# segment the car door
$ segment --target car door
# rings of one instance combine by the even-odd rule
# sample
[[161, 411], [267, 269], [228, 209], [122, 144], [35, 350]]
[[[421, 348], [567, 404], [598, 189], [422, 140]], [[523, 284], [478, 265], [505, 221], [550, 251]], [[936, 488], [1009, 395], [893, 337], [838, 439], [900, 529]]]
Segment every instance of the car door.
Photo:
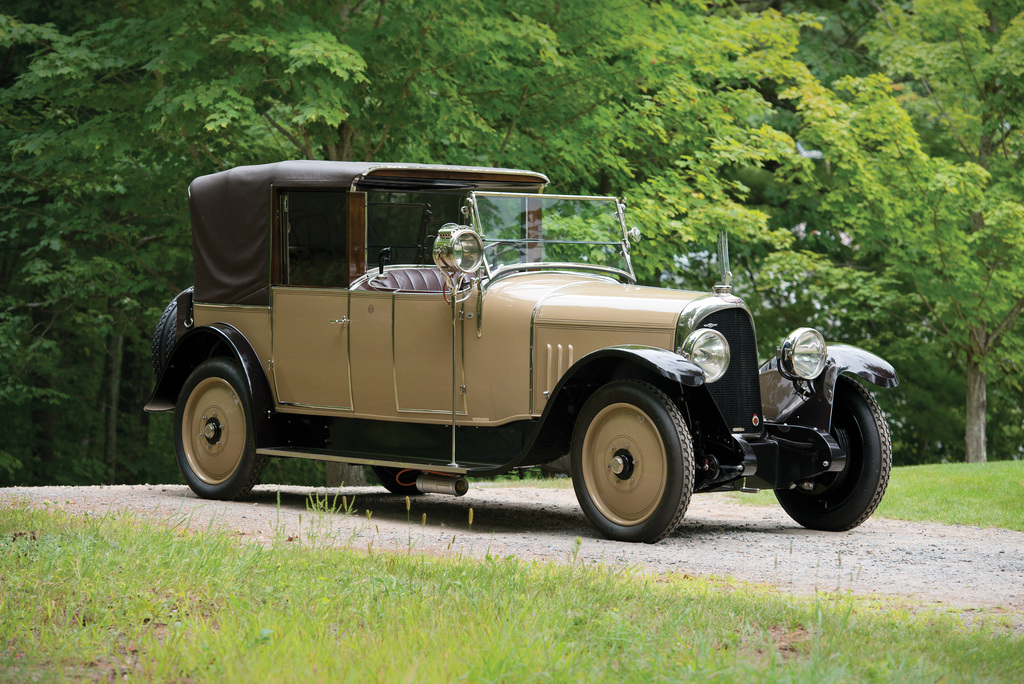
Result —
[[349, 370], [349, 306], [347, 250], [347, 194], [334, 191], [305, 191], [281, 193], [282, 245], [285, 256], [283, 284], [271, 287], [271, 306], [273, 377], [279, 404], [334, 410], [351, 410], [353, 406]]
[[[455, 412], [462, 414], [466, 412], [465, 382], [462, 376], [461, 321], [457, 320], [453, 329], [451, 306], [439, 292], [399, 293], [394, 294], [394, 336], [396, 404], [399, 412], [441, 413], [451, 416], [455, 397]], [[456, 372], [453, 376], [453, 355]]]

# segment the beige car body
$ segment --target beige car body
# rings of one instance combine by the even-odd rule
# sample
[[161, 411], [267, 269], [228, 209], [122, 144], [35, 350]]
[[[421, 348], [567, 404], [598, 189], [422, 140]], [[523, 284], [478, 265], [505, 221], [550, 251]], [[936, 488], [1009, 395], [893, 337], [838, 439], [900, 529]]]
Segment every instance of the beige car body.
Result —
[[[193, 304], [196, 326], [225, 322], [241, 331], [263, 361], [274, 393], [275, 411], [290, 413], [448, 424], [452, 421], [452, 317], [441, 293], [381, 292], [274, 287], [270, 307]], [[642, 345], [672, 350], [681, 309], [704, 294], [625, 285], [599, 275], [550, 272], [508, 276], [475, 292], [459, 305], [455, 331], [458, 384], [456, 418], [458, 424], [493, 425], [540, 416], [553, 388], [575, 361], [596, 350], [619, 345]]]

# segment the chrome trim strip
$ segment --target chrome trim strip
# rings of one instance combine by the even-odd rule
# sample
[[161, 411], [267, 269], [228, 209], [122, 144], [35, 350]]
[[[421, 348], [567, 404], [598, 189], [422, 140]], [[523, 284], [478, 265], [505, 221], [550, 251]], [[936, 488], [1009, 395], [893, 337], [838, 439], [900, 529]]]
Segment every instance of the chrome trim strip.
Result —
[[588, 200], [598, 200], [615, 202], [617, 206], [619, 202], [618, 198], [611, 196], [571, 195], [560, 194], [503, 192], [489, 191], [473, 191], [471, 194], [475, 196], [500, 197], [541, 197], [545, 199], [568, 199], [573, 200], [577, 199]]
[[351, 303], [352, 297], [350, 290], [346, 294], [347, 305], [346, 303], [346, 315], [350, 322], [346, 329], [346, 352], [347, 372], [349, 395], [349, 402], [351, 406], [351, 410], [355, 413], [355, 398], [353, 390], [351, 342], [352, 338], [352, 307]]
[[271, 309], [271, 305], [255, 305], [233, 304], [222, 304], [193, 301], [193, 307], [197, 307], [221, 309], [240, 309], [244, 310], [251, 309], [267, 309], [268, 311]]
[[282, 402], [278, 401], [278, 408], [292, 407], [306, 409], [313, 409], [332, 412], [354, 412], [354, 408], [350, 407], [327, 406], [323, 405], [309, 404], [297, 402]]
[[[268, 315], [270, 319], [270, 358], [264, 361], [268, 366], [267, 370], [271, 377], [271, 381], [272, 387], [271, 391], [272, 397], [277, 406], [281, 406], [280, 395], [277, 379], [277, 370], [274, 362], [275, 356], [275, 338], [274, 311], [276, 292], [276, 286], [271, 285], [269, 295], [270, 306], [268, 308]], [[193, 303], [193, 308], [195, 307], [195, 303]]]
[[399, 398], [397, 378], [397, 360], [395, 346], [395, 330], [396, 324], [395, 291], [390, 292], [391, 308], [391, 334], [392, 356], [392, 376], [394, 396], [394, 405], [396, 411], [402, 411]]
[[464, 474], [468, 472], [467, 468], [447, 464], [441, 465], [384, 460], [376, 457], [340, 455], [332, 453], [322, 453], [317, 451], [292, 450], [272, 448], [259, 448], [255, 452], [260, 455], [318, 460], [360, 465], [382, 466], [413, 469], [422, 471], [426, 470], [445, 473]]
[[556, 270], [583, 271], [624, 276], [633, 284], [637, 283], [635, 276], [628, 272], [608, 266], [592, 265], [570, 262], [551, 262], [529, 263], [501, 266], [491, 270], [485, 259], [489, 278], [493, 279], [507, 272], [513, 272], [543, 270]]
[[[400, 413], [438, 414], [448, 416], [452, 415], [452, 411], [447, 409], [407, 409], [397, 408], [396, 411]], [[466, 410], [456, 412], [457, 416], [463, 416], [467, 415]]]

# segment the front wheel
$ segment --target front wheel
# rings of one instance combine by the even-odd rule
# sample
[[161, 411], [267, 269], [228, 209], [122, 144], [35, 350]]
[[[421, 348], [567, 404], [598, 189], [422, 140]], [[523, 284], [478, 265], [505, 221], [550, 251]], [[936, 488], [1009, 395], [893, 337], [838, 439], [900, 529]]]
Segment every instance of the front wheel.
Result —
[[863, 523], [877, 508], [886, 490], [891, 470], [891, 445], [887, 424], [879, 406], [868, 390], [856, 382], [847, 378], [840, 378], [835, 390], [831, 434], [847, 455], [846, 465], [841, 472], [823, 474], [811, 481], [812, 489], [775, 490], [776, 497], [784, 509], [796, 522], [807, 528], [828, 531], [846, 531]]
[[180, 392], [176, 406], [175, 442], [177, 463], [189, 487], [201, 498], [232, 500], [249, 492], [258, 480], [266, 458], [256, 454], [252, 405], [244, 376], [236, 364], [225, 358], [212, 358], [203, 362], [191, 373]]
[[621, 541], [654, 543], [669, 535], [683, 519], [693, 490], [694, 464], [692, 441], [678, 408], [665, 393], [648, 383], [631, 380], [621, 380], [609, 383], [600, 388], [585, 402], [575, 424], [572, 440], [571, 459], [573, 484], [580, 506], [593, 525], [607, 537]]

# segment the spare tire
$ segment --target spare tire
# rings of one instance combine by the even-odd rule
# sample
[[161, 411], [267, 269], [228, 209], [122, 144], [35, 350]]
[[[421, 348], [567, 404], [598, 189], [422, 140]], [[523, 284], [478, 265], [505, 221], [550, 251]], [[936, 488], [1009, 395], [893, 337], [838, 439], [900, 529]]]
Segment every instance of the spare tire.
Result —
[[190, 302], [193, 288], [189, 287], [171, 300], [163, 312], [154, 330], [152, 341], [152, 360], [154, 375], [156, 379], [160, 377], [177, 337], [178, 301], [186, 294]]

